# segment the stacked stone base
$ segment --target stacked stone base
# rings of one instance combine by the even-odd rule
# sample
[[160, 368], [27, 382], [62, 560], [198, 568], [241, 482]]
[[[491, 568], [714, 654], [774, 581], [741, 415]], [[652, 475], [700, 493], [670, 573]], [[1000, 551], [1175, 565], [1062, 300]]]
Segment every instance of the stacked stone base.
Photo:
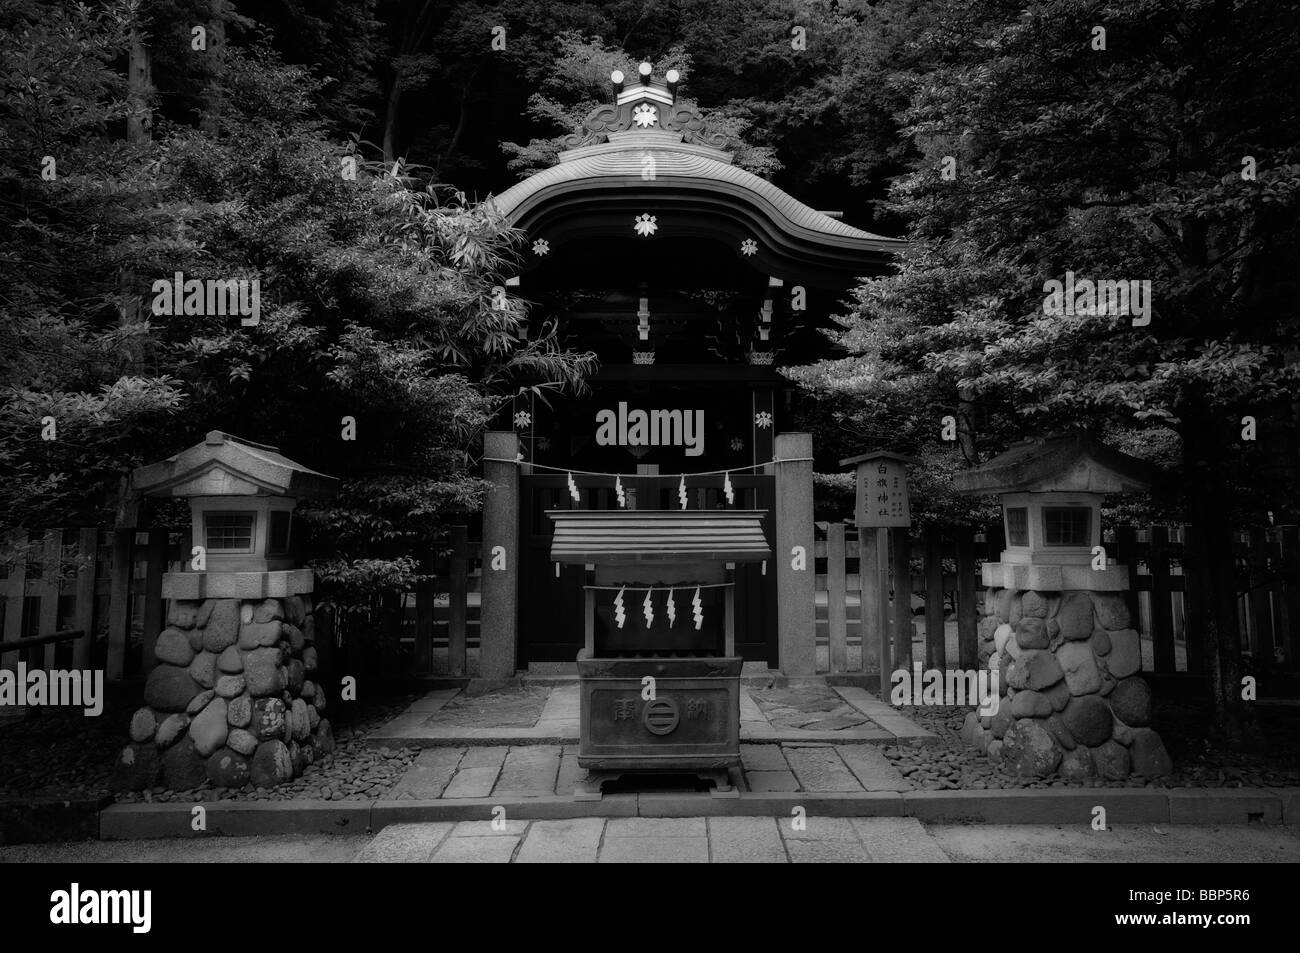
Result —
[[1134, 774], [1153, 779], [1170, 773], [1173, 765], [1157, 732], [1151, 728], [1152, 695], [1141, 675], [1141, 645], [1122, 594], [1082, 591], [1047, 592], [989, 589], [979, 627], [979, 663], [998, 674], [1001, 699], [995, 716], [967, 715], [962, 738], [1020, 775], [1042, 777], [1058, 774], [1066, 780], [1124, 780]]
[[159, 635], [155, 649], [157, 664], [145, 682], [145, 705], [131, 718], [131, 743], [120, 753], [113, 776], [116, 790], [140, 790], [161, 784], [173, 790], [189, 790], [207, 781], [217, 788], [272, 787], [300, 775], [309, 764], [335, 750], [332, 730], [324, 717], [327, 701], [324, 689], [312, 680], [318, 668], [310, 596], [293, 596], [260, 600], [216, 599], [172, 602], [167, 628]]

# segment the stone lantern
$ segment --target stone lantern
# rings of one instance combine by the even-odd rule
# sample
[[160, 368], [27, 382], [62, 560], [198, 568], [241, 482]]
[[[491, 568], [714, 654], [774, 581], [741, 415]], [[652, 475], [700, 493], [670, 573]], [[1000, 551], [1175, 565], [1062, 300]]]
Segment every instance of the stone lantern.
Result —
[[1056, 772], [1068, 780], [1123, 779], [1132, 774], [1158, 778], [1172, 769], [1160, 736], [1151, 728], [1152, 700], [1150, 689], [1141, 675], [1141, 641], [1133, 625], [1124, 592], [1128, 587], [1128, 570], [1109, 561], [1101, 547], [1100, 507], [1106, 494], [1141, 491], [1151, 484], [1151, 466], [1081, 434], [1023, 442], [978, 467], [957, 474], [954, 483], [960, 493], [1000, 495], [1007, 539], [1000, 561], [984, 563], [981, 577], [988, 588], [979, 628], [979, 663], [998, 673], [1002, 698], [995, 715], [968, 714], [962, 737], [1021, 774], [1045, 777]]
[[175, 790], [188, 790], [208, 779], [214, 787], [271, 786], [289, 780], [334, 747], [323, 687], [316, 683], [317, 656], [311, 598], [313, 575], [310, 569], [296, 568], [291, 553], [293, 511], [299, 497], [332, 497], [337, 480], [282, 457], [276, 449], [213, 430], [204, 441], [160, 462], [136, 469], [132, 488], [141, 495], [190, 499], [194, 549], [181, 572], [164, 574], [162, 594], [170, 602], [166, 628], [158, 635], [144, 692], [145, 705], [132, 717], [131, 742], [118, 759], [116, 778], [119, 789], [141, 789], [160, 782]]

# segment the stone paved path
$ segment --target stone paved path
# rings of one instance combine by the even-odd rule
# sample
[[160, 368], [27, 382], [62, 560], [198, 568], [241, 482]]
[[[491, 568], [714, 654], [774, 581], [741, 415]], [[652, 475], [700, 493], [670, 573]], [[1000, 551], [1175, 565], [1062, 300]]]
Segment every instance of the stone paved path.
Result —
[[948, 862], [948, 857], [922, 825], [913, 818], [837, 818], [813, 817], [784, 819], [743, 817], [709, 818], [586, 818], [559, 820], [400, 824], [384, 828], [355, 855], [354, 862], [434, 862], [708, 863], [733, 862], [768, 863], [807, 862]]
[[[587, 773], [577, 765], [577, 745], [528, 745], [520, 746], [478, 746], [425, 748], [387, 796], [395, 800], [424, 800], [458, 798], [522, 798], [572, 794]], [[827, 743], [792, 743], [780, 745], [741, 744], [742, 769], [732, 780], [743, 790], [766, 792], [838, 792], [911, 791], [913, 787], [872, 744], [834, 745]]]
[[1294, 863], [1300, 860], [1300, 828], [1271, 825], [1192, 826], [1188, 825], [1125, 825], [1100, 833], [1086, 825], [924, 825], [911, 818], [833, 818], [810, 816], [802, 830], [794, 830], [793, 819], [752, 817], [582, 819], [507, 822], [501, 830], [493, 830], [490, 822], [401, 824], [386, 827], [374, 835], [227, 837], [81, 842], [0, 846], [0, 864], [44, 862], [64, 863], [197, 862], [237, 863], [440, 862], [649, 862], [687, 860], [718, 862], [898, 862], [903, 861], [1117, 863]]
[[[367, 745], [394, 747], [443, 744], [566, 745], [579, 739], [579, 690], [576, 681], [549, 686], [535, 684], [468, 696], [456, 689], [434, 690], [368, 736]], [[802, 688], [760, 689], [741, 684], [739, 711], [741, 741], [757, 742], [811, 741], [818, 742], [928, 743], [936, 737], [863, 688], [814, 685]]]

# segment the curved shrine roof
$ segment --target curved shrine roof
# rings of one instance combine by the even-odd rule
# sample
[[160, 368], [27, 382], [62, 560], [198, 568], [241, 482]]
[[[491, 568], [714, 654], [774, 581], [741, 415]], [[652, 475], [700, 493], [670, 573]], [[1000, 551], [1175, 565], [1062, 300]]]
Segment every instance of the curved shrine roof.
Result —
[[647, 78], [619, 93], [617, 104], [598, 107], [565, 142], [567, 147], [554, 166], [536, 173], [489, 200], [510, 224], [532, 232], [543, 227], [549, 215], [577, 205], [623, 200], [644, 202], [648, 212], [658, 211], [654, 204], [657, 199], [691, 199], [708, 203], [699, 208], [733, 207], [749, 218], [760, 216], [767, 230], [781, 233], [780, 242], [802, 247], [807, 254], [821, 248], [836, 260], [855, 259], [877, 265], [902, 249], [905, 241], [858, 229], [806, 205], [767, 180], [734, 165], [726, 136], [712, 129], [693, 107], [677, 103], [669, 87]]

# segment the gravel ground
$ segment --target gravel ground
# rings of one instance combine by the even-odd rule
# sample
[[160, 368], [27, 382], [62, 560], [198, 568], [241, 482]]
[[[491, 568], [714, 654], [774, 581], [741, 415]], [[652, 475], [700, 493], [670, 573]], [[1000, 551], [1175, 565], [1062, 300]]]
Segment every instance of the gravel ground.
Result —
[[900, 707], [898, 711], [939, 736], [939, 743], [927, 746], [884, 746], [881, 751], [914, 787], [925, 790], [1072, 787], [1205, 787], [1224, 788], [1290, 786], [1300, 785], [1300, 710], [1292, 708], [1260, 709], [1259, 718], [1271, 748], [1263, 755], [1246, 754], [1217, 745], [1208, 737], [1208, 712], [1194, 706], [1156, 703], [1156, 723], [1175, 765], [1175, 773], [1157, 780], [1135, 776], [1123, 781], [1067, 781], [1055, 775], [1045, 779], [1022, 779], [990, 763], [986, 756], [962, 742], [959, 732], [970, 706], [928, 707]]
[[[36, 711], [31, 718], [0, 730], [0, 797], [35, 798], [111, 795], [109, 781], [115, 756], [127, 742], [126, 730], [131, 711], [108, 710], [94, 720], [72, 712], [49, 709]], [[422, 694], [401, 695], [358, 706], [350, 722], [335, 726], [336, 751], [308, 768], [300, 778], [273, 790], [245, 788], [237, 790], [214, 789], [206, 782], [197, 789], [176, 792], [159, 786], [145, 792], [114, 795], [118, 802], [184, 802], [226, 800], [286, 800], [293, 799], [368, 800], [385, 795], [418, 754], [418, 749], [367, 749], [360, 741], [369, 731], [403, 711]]]
[[95, 796], [109, 793], [109, 779], [115, 757], [128, 740], [126, 730], [130, 714], [107, 707], [100, 716], [88, 718], [81, 711], [54, 708], [34, 709], [25, 720], [0, 729], [0, 797], [62, 797]]

